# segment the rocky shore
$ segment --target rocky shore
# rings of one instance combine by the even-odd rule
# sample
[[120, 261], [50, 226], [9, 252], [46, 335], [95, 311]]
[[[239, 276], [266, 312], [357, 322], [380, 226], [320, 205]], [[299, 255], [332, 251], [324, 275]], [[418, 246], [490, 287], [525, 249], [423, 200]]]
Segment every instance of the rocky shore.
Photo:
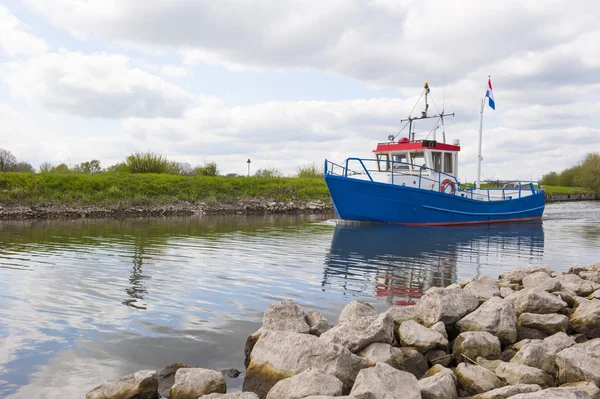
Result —
[[222, 398], [257, 399], [325, 399], [332, 398], [387, 399], [400, 398], [415, 399], [470, 398], [485, 399], [600, 398], [600, 263], [585, 268], [575, 267], [566, 273], [557, 273], [541, 267], [511, 271], [495, 279], [483, 276], [444, 288], [431, 288], [412, 307], [393, 306], [381, 314], [369, 303], [354, 300], [343, 309], [336, 323], [332, 325], [316, 310], [305, 311], [292, 300], [285, 300], [271, 305], [264, 313], [263, 326], [248, 337], [245, 345], [246, 367], [242, 392], [228, 393], [223, 373], [213, 370], [196, 368], [182, 364], [171, 365], [160, 372], [145, 370], [126, 376], [117, 381], [107, 381], [87, 394], [86, 399], [153, 399], [166, 396], [175, 399]]

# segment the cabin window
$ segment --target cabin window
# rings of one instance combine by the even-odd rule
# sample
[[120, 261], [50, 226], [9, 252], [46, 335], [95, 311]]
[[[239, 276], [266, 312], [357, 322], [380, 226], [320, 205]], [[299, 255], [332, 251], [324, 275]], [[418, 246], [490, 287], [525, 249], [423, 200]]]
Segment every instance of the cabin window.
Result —
[[389, 154], [377, 154], [378, 166], [379, 171], [389, 171], [390, 167], [389, 156]]
[[394, 169], [399, 170], [405, 170], [409, 169], [407, 153], [402, 153], [398, 154], [394, 154], [393, 157], [394, 164], [393, 165]]
[[431, 152], [432, 156], [432, 164], [433, 169], [437, 171], [441, 171], [442, 169], [442, 153], [440, 152]]
[[426, 165], [425, 157], [424, 152], [413, 152], [415, 153], [411, 153], [411, 163], [415, 166], [413, 166], [416, 171], [419, 171], [420, 167], [420, 166], [425, 167]]
[[446, 173], [453, 173], [453, 154], [451, 153], [444, 153], [444, 170], [442, 170]]

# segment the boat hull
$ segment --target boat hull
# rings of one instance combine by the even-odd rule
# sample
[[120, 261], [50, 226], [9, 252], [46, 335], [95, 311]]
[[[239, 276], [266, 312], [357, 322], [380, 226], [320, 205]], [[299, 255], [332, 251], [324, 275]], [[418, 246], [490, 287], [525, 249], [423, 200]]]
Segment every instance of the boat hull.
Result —
[[543, 190], [520, 198], [498, 201], [482, 201], [440, 192], [362, 180], [340, 176], [327, 174], [325, 177], [336, 212], [341, 219], [359, 221], [393, 223], [409, 225], [455, 225], [478, 224], [538, 220], [542, 217], [545, 205], [545, 198]]

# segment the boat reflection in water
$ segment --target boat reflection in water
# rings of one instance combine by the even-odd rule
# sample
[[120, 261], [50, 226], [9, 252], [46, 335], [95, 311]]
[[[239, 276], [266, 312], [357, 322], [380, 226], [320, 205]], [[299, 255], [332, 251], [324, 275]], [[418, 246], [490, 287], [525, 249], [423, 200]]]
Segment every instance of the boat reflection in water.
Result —
[[[507, 270], [539, 263], [543, 253], [544, 237], [542, 222], [488, 225], [464, 227], [414, 227], [384, 224], [360, 224], [338, 221], [333, 238], [330, 251], [327, 255], [322, 285], [329, 287], [341, 285], [344, 291], [351, 295], [375, 291], [376, 297], [385, 297], [388, 304], [405, 305], [414, 303], [424, 291], [434, 286], [445, 287], [460, 280], [485, 274], [495, 276]], [[524, 263], [515, 262], [515, 256]], [[511, 262], [506, 262], [510, 256]]]

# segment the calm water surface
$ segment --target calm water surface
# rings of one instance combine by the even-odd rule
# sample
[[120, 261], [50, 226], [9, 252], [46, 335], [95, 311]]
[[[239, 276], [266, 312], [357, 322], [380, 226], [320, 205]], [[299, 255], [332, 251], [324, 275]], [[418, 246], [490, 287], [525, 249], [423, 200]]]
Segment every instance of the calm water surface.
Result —
[[[534, 265], [546, 265], [555, 270], [566, 270], [572, 265], [587, 265], [600, 261], [600, 203], [596, 202], [548, 204], [543, 223], [456, 228], [410, 228], [397, 226], [340, 224], [330, 217], [206, 217], [151, 219], [0, 222], [0, 398], [81, 398], [98, 383], [142, 369], [159, 369], [175, 361], [217, 369], [233, 367], [243, 370], [243, 348], [246, 336], [261, 327], [262, 313], [269, 304], [284, 298], [293, 298], [306, 308], [319, 309], [333, 323], [344, 305], [354, 299], [368, 300], [382, 310], [392, 303], [413, 303], [423, 289], [433, 286], [443, 286], [482, 274], [496, 276], [504, 271]], [[230, 391], [240, 390], [242, 377], [228, 380]]]

